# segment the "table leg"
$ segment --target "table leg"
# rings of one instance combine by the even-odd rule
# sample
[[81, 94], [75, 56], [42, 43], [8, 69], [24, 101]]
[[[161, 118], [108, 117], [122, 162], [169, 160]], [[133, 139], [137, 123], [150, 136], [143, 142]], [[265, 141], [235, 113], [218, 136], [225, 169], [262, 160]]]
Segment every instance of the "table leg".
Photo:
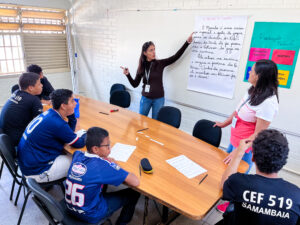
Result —
[[162, 221], [157, 225], [167, 225], [174, 221], [176, 219], [180, 216], [180, 214], [174, 211], [173, 211], [169, 213], [169, 211], [167, 207], [165, 206], [163, 206], [163, 208]]
[[143, 221], [143, 225], [146, 225], [147, 221], [148, 211], [148, 206], [149, 198], [145, 196], [144, 212]]
[[165, 206], [163, 206], [162, 213], [162, 223], [164, 223], [168, 221], [168, 208]]

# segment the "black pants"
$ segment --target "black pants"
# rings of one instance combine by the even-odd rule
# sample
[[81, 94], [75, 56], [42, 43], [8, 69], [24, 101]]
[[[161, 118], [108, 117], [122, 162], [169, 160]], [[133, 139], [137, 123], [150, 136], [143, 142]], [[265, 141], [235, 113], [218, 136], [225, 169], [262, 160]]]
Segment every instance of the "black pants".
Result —
[[135, 209], [135, 207], [140, 196], [140, 193], [137, 192], [129, 188], [114, 192], [102, 194], [107, 203], [108, 208], [106, 216], [107, 218], [120, 208], [123, 207], [119, 217], [116, 223], [118, 225], [125, 225], [130, 222], [133, 216]]

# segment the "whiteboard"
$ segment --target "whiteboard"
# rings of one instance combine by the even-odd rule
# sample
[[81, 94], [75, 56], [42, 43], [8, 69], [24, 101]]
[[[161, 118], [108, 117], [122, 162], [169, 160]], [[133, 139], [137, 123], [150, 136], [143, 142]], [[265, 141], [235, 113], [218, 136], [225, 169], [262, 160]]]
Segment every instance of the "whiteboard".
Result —
[[[211, 10], [193, 11], [182, 11], [121, 11], [117, 13], [117, 43], [118, 49], [117, 62], [121, 65], [127, 65], [133, 77], [137, 68], [142, 44], [147, 41], [153, 41], [156, 47], [157, 58], [160, 59], [168, 57], [174, 54], [183, 44], [194, 28], [195, 16], [204, 15], [215, 15], [216, 12]], [[218, 16], [223, 15], [233, 15], [248, 16], [248, 20], [246, 30], [241, 56], [233, 99], [229, 99], [187, 90], [188, 77], [191, 54], [191, 47], [189, 47], [181, 58], [176, 62], [165, 69], [164, 74], [164, 79], [165, 97], [170, 100], [228, 115], [231, 114], [242, 97], [250, 86], [249, 83], [243, 82], [246, 64], [253, 30], [254, 22], [258, 21], [271, 22], [300, 22], [300, 14], [292, 10], [280, 11], [280, 19], [275, 11], [253, 10], [218, 10]], [[290, 89], [279, 88], [279, 112], [271, 126], [300, 135], [299, 125], [300, 107], [300, 76], [299, 59], [296, 65], [294, 78]], [[133, 89], [129, 84], [125, 86]], [[124, 83], [129, 82], [124, 79]]]

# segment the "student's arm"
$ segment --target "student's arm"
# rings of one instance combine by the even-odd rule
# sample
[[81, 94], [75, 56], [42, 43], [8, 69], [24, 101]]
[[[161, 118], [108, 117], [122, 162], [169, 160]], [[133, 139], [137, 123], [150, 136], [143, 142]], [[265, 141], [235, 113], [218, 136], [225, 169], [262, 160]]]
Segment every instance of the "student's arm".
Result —
[[263, 130], [267, 129], [269, 126], [271, 122], [258, 118], [257, 119], [256, 125], [255, 129], [255, 132], [247, 139], [249, 139], [253, 141], [260, 131], [261, 132]]
[[216, 121], [213, 127], [217, 127], [216, 126], [223, 128], [226, 127], [232, 123], [232, 120], [235, 114], [235, 110], [230, 116], [230, 117], [227, 118], [224, 122], [220, 122]]
[[77, 148], [83, 148], [85, 145], [86, 137], [86, 133], [84, 134], [80, 137], [78, 137], [78, 140], [72, 144], [71, 145], [72, 147]]
[[43, 85], [43, 89], [41, 98], [47, 100], [51, 99], [49, 97], [49, 96], [54, 90], [54, 89], [51, 84], [45, 76], [44, 75], [43, 82], [44, 80]]
[[79, 138], [75, 132], [74, 134], [74, 132], [67, 123], [64, 123], [63, 126], [60, 126], [56, 133], [55, 132], [57, 138], [61, 140], [62, 142], [71, 146], [75, 148], [81, 148], [85, 146], [85, 144], [86, 134], [84, 134], [80, 137]]
[[34, 118], [43, 112], [43, 107], [39, 98], [35, 96], [34, 95], [34, 99], [32, 107], [32, 118]]
[[[124, 170], [117, 164], [113, 162], [106, 161], [107, 164], [101, 167], [99, 167], [99, 172], [101, 180], [102, 183], [111, 185], [118, 186], [123, 183], [127, 184], [134, 187], [139, 185], [139, 180], [134, 174]], [[101, 160], [101, 165], [103, 162], [103, 160]]]
[[238, 166], [239, 166], [243, 156], [244, 155], [246, 150], [251, 147], [252, 143], [252, 140], [246, 139], [242, 140], [241, 139], [240, 143], [238, 147], [234, 152], [233, 157], [225, 171], [222, 177], [221, 184], [220, 182], [220, 187], [223, 188], [224, 183], [228, 178], [231, 175], [237, 172]]
[[74, 113], [71, 115], [67, 116], [68, 120], [68, 123], [69, 127], [73, 130], [71, 131], [75, 131], [76, 126], [77, 122], [77, 120], [75, 116], [75, 113]]
[[140, 183], [139, 179], [138, 178], [135, 174], [131, 173], [129, 173], [124, 182], [124, 183], [134, 187], [138, 186]]

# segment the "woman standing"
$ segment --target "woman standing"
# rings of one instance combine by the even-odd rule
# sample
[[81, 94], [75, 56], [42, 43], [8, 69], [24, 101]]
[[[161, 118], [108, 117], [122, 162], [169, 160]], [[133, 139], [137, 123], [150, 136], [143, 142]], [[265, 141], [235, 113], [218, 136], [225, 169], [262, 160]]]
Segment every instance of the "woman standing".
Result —
[[[231, 131], [230, 144], [227, 150], [230, 154], [223, 160], [227, 164], [230, 162], [236, 152], [235, 150], [242, 139], [249, 139], [253, 140], [260, 131], [268, 128], [278, 111], [279, 100], [278, 99], [278, 70], [276, 64], [270, 60], [258, 60], [253, 66], [250, 72], [249, 81], [252, 85], [236, 109], [229, 118], [222, 122], [216, 122], [214, 126], [225, 127], [231, 124]], [[248, 163], [249, 167], [247, 173], [249, 172], [252, 166], [252, 150], [250, 147], [244, 155], [242, 159]], [[226, 210], [228, 202], [217, 207], [222, 212]]]
[[135, 88], [139, 85], [143, 77], [143, 84], [142, 97], [140, 103], [140, 108], [139, 113], [143, 115], [148, 116], [150, 110], [152, 107], [152, 118], [156, 119], [160, 109], [164, 104], [165, 99], [164, 99], [163, 76], [163, 71], [165, 67], [175, 62], [184, 52], [188, 46], [192, 41], [193, 32], [181, 48], [180, 48], [176, 54], [168, 58], [159, 60], [156, 59], [155, 49], [155, 45], [150, 41], [143, 44], [141, 54], [139, 61], [139, 65], [137, 71], [135, 79], [132, 78], [129, 72], [128, 68], [121, 67], [123, 70], [123, 72], [127, 77], [131, 85]]

